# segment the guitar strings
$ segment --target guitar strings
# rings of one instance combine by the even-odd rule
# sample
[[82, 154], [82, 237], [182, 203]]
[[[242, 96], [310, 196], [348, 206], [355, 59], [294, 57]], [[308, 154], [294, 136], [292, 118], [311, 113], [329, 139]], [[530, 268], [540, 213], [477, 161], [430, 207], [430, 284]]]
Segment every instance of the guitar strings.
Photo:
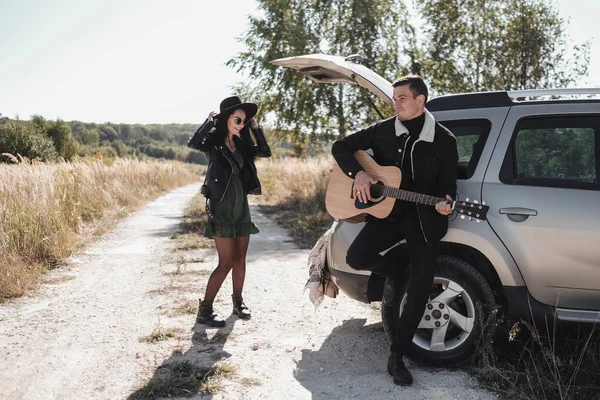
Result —
[[412, 198], [413, 201], [422, 202], [428, 205], [434, 205], [440, 201], [447, 201], [446, 199], [428, 195], [418, 193], [409, 191], [403, 189], [390, 187], [384, 184], [376, 183], [371, 185], [371, 187], [375, 187], [376, 189], [381, 190], [381, 195], [387, 195], [397, 194], [401, 200], [407, 200]]

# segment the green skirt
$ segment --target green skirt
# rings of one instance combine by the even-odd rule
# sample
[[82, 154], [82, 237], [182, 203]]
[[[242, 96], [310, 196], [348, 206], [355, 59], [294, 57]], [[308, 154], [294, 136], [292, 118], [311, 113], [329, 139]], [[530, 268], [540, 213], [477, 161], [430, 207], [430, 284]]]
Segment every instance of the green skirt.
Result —
[[209, 203], [210, 210], [214, 217], [208, 219], [205, 230], [205, 236], [209, 238], [217, 237], [228, 238], [242, 237], [258, 233], [259, 231], [258, 227], [252, 222], [248, 202], [247, 196], [243, 188], [242, 182], [239, 174], [232, 174], [228, 187], [221, 201], [215, 200], [210, 200]]

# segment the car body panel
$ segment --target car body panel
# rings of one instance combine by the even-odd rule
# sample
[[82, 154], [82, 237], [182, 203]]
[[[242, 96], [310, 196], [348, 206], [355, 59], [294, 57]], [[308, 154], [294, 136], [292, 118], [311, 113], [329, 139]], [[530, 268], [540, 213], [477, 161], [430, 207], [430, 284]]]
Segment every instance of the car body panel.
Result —
[[[506, 134], [500, 138], [486, 174], [482, 193], [492, 206], [488, 214], [489, 224], [502, 239], [516, 261], [532, 296], [542, 303], [568, 308], [587, 309], [598, 309], [600, 301], [600, 213], [596, 210], [600, 202], [600, 191], [537, 186], [511, 185], [500, 182], [499, 174], [512, 134]], [[504, 130], [513, 133], [520, 119], [528, 116], [589, 114], [600, 115], [598, 104], [578, 104], [576, 114], [570, 104], [532, 104], [525, 107], [512, 107]], [[518, 208], [534, 210], [538, 213], [521, 222], [512, 222], [507, 214], [502, 214], [498, 211], [504, 208]]]
[[[463, 244], [475, 248], [485, 256], [493, 265], [503, 286], [523, 286], [524, 282], [517, 265], [506, 247], [493, 230], [487, 220], [476, 226], [472, 226], [472, 221], [461, 220], [451, 216], [450, 218], [448, 232], [442, 240], [444, 242]], [[501, 107], [497, 108], [475, 109], [462, 109], [459, 115], [452, 111], [439, 111], [432, 114], [442, 124], [448, 121], [453, 121], [483, 119], [490, 120], [491, 128], [482, 151], [481, 157], [472, 176], [468, 179], [458, 179], [457, 184], [457, 191], [458, 199], [476, 199], [484, 202], [491, 208], [494, 204], [494, 198], [490, 196], [484, 196], [482, 190], [483, 180], [490, 161], [510, 109], [510, 107]]]

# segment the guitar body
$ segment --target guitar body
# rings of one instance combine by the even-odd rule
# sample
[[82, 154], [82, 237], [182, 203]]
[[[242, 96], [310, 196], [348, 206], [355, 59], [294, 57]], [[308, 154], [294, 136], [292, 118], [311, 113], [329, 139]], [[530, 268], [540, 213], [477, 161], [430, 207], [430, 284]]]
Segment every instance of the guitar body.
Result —
[[[326, 207], [329, 214], [333, 217], [340, 220], [349, 219], [367, 213], [377, 218], [381, 219], [387, 217], [391, 212], [397, 199], [383, 196], [378, 198], [374, 198], [372, 202], [362, 203], [357, 199], [353, 198], [353, 191], [354, 179], [346, 175], [335, 162], [332, 169], [326, 195]], [[356, 151], [354, 156], [363, 168], [371, 177], [387, 186], [395, 188], [399, 188], [402, 176], [400, 171], [397, 167], [391, 166], [380, 166], [374, 161], [370, 155], [363, 151]]]

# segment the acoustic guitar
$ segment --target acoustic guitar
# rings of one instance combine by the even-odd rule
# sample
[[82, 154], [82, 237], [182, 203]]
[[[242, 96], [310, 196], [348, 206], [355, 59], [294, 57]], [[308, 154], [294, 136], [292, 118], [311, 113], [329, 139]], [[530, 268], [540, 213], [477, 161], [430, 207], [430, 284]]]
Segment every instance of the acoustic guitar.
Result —
[[366, 213], [380, 219], [388, 216], [391, 212], [397, 199], [432, 206], [443, 201], [450, 203], [454, 211], [460, 214], [462, 219], [474, 220], [478, 223], [485, 220], [489, 207], [483, 202], [474, 201], [470, 202], [468, 198], [464, 201], [448, 201], [447, 199], [399, 189], [402, 176], [400, 169], [394, 166], [381, 166], [367, 153], [359, 150], [353, 154], [363, 168], [377, 183], [371, 185], [370, 192], [372, 200], [363, 204], [358, 198], [354, 198], [354, 179], [348, 176], [334, 162], [326, 194], [326, 207], [329, 214], [339, 220], [357, 221], [356, 217]]

